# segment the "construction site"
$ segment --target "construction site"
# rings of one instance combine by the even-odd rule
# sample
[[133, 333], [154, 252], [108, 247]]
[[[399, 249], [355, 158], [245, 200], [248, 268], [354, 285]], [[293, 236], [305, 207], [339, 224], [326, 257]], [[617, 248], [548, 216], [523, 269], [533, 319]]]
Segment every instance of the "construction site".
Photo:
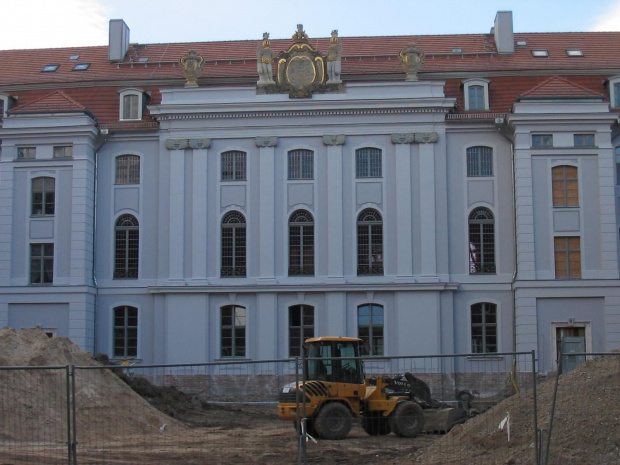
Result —
[[[551, 373], [530, 384], [523, 381], [516, 392], [506, 392], [484, 407], [475, 401], [480, 391], [472, 392], [471, 417], [445, 432], [425, 432], [413, 438], [400, 437], [394, 434], [368, 435], [357, 420], [343, 440], [328, 440], [298, 435], [294, 423], [278, 419], [277, 398], [279, 389], [292, 379], [290, 375], [266, 377], [241, 365], [226, 368], [228, 374], [188, 378], [194, 380], [180, 387], [178, 381], [193, 368], [181, 365], [173, 374], [170, 367], [108, 366], [104, 356], [97, 360], [64, 337], [49, 338], [41, 331], [3, 328], [0, 332], [0, 465], [17, 465], [37, 463], [54, 464], [244, 464], [251, 463], [274, 464], [312, 463], [331, 464], [462, 464], [617, 464], [620, 456], [620, 354], [611, 353], [580, 364], [571, 372], [557, 377]], [[245, 399], [238, 398], [236, 392], [254, 392]], [[271, 372], [279, 361], [269, 362]], [[201, 387], [200, 379], [211, 380]], [[213, 380], [222, 378], [219, 388]], [[430, 384], [432, 395], [438, 391]]]

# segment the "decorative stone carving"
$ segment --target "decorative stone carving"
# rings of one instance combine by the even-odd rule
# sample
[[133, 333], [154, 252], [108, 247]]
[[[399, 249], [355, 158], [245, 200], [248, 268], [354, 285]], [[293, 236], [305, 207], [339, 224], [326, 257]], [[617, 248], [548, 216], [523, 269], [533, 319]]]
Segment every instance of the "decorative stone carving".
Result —
[[259, 136], [255, 138], [255, 143], [257, 147], [274, 147], [277, 145], [278, 139], [277, 137], [273, 136]]
[[272, 65], [274, 54], [270, 47], [269, 33], [265, 32], [263, 35], [263, 41], [258, 45], [257, 52], [257, 69], [259, 77], [258, 86], [262, 86], [275, 85], [275, 81], [273, 79], [273, 70]]
[[409, 45], [399, 52], [399, 57], [403, 70], [406, 74], [406, 81], [417, 81], [418, 79], [417, 73], [421, 67], [425, 57], [425, 52], [416, 47], [414, 43], [410, 43]]
[[344, 134], [340, 134], [336, 135], [324, 135], [323, 137], [323, 141], [324, 145], [329, 146], [343, 145], [345, 143], [346, 137]]
[[203, 70], [204, 58], [197, 54], [195, 50], [190, 50], [188, 54], [180, 58], [181, 69], [186, 80], [184, 87], [198, 87], [197, 80]]
[[289, 96], [293, 98], [302, 98], [311, 97], [312, 92], [320, 89], [325, 84], [325, 66], [324, 59], [320, 52], [315, 49], [309, 44], [307, 35], [303, 29], [303, 25], [297, 24], [297, 31], [293, 36], [293, 44], [286, 52], [281, 52], [278, 56], [278, 60], [276, 80], [279, 91], [285, 92], [289, 92]]
[[437, 132], [428, 132], [426, 133], [415, 133], [415, 142], [420, 143], [433, 143], [437, 142], [438, 138], [438, 136]]
[[413, 133], [393, 133], [395, 134], [391, 134], [391, 137], [392, 143], [397, 144], [410, 144], [414, 142], [415, 138], [415, 134]]
[[196, 149], [207, 149], [209, 148], [211, 143], [211, 139], [207, 138], [203, 138], [199, 139], [189, 139], [188, 142], [189, 148]]
[[170, 150], [180, 150], [188, 148], [189, 144], [189, 143], [188, 139], [167, 139], [166, 142], [166, 148]]
[[326, 63], [327, 61], [327, 71], [328, 77], [327, 84], [338, 84], [342, 83], [340, 78], [341, 72], [342, 45], [338, 37], [338, 30], [333, 30], [331, 34], [330, 45], [327, 52]]

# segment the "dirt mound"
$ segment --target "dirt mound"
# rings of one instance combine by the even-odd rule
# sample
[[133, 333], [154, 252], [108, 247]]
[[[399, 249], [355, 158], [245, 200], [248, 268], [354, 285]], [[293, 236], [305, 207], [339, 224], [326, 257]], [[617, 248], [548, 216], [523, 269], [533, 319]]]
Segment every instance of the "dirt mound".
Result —
[[[109, 370], [93, 360], [89, 353], [83, 351], [68, 338], [62, 337], [49, 338], [41, 331], [34, 329], [17, 330], [3, 327], [0, 331], [0, 367], [33, 367], [29, 369], [10, 369], [0, 370], [0, 416], [3, 420], [0, 424], [0, 439], [30, 440], [52, 434], [60, 440], [65, 439], [67, 424], [67, 369], [50, 367], [80, 366], [75, 375], [75, 399], [77, 424], [89, 426], [81, 429], [83, 439], [105, 435], [109, 425], [122, 424], [132, 431], [142, 434], [158, 434], [176, 429], [186, 429], [183, 425], [154, 408]], [[47, 367], [42, 370], [34, 367]]]
[[[620, 356], [609, 356], [578, 365], [575, 370], [560, 377], [554, 417], [549, 458], [549, 464], [575, 465], [590, 464], [608, 465], [617, 464], [620, 453], [620, 405], [618, 391], [620, 380]], [[416, 462], [425, 465], [456, 465], [470, 461], [481, 465], [501, 463], [509, 465], [534, 463], [533, 396], [530, 390], [506, 399], [488, 411], [459, 426], [424, 450], [416, 458]], [[548, 429], [556, 379], [550, 379], [537, 386], [538, 428]], [[499, 419], [505, 418], [507, 411], [510, 415], [511, 441], [507, 441], [507, 432], [498, 430]]]

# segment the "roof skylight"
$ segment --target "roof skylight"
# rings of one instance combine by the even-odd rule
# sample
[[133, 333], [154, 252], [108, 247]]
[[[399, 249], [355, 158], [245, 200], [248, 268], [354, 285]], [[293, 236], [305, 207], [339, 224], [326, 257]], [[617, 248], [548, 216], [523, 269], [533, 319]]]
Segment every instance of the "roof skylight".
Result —
[[149, 58], [147, 57], [141, 57], [137, 60], [142, 63], [148, 62]]
[[76, 61], [79, 57], [80, 55], [78, 54], [74, 54], [76, 55], [71, 55], [69, 58], [70, 61]]
[[527, 41], [523, 40], [519, 40], [516, 42], [517, 46], [525, 46], [527, 45]]
[[54, 72], [58, 69], [60, 65], [58, 64], [46, 64], [41, 71], [42, 72]]
[[581, 49], [567, 49], [566, 52], [569, 57], [583, 57], [584, 55]]
[[74, 65], [73, 70], [74, 71], [82, 71], [86, 70], [90, 67], [90, 63], [78, 63]]
[[452, 48], [452, 53], [462, 53], [462, 48]]
[[549, 57], [549, 55], [548, 50], [544, 50], [541, 49], [537, 50], [532, 50], [532, 56], [538, 58]]

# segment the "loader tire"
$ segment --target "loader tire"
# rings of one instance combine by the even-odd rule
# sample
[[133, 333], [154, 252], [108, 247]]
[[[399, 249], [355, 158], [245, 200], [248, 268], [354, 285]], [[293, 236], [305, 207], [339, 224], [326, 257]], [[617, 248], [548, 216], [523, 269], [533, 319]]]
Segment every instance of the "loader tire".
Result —
[[401, 437], [414, 438], [422, 432], [424, 425], [424, 414], [422, 409], [417, 403], [409, 401], [404, 401], [399, 403], [389, 419], [389, 424], [392, 431], [397, 435]]
[[390, 427], [388, 418], [381, 415], [371, 415], [363, 418], [362, 423], [363, 428], [366, 433], [372, 436], [386, 435], [390, 433]]
[[339, 440], [345, 438], [351, 430], [353, 423], [353, 418], [350, 412], [346, 406], [339, 403], [334, 402], [326, 405], [320, 410], [314, 421], [314, 428], [319, 438], [334, 440]]

